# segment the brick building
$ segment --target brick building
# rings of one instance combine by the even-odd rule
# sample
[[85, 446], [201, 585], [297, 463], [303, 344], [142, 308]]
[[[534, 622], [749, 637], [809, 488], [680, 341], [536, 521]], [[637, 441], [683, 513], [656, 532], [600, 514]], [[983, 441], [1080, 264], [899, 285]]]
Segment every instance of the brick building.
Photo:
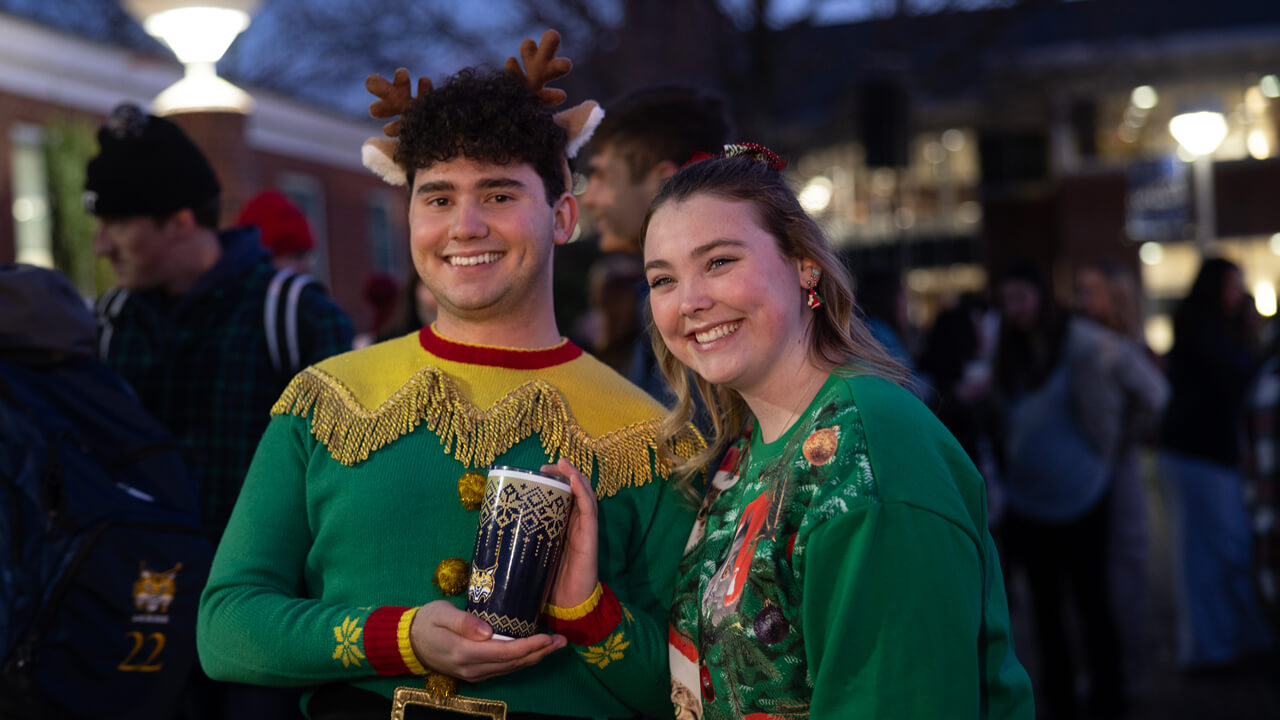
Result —
[[[96, 151], [93, 133], [111, 108], [127, 100], [146, 108], [152, 98], [183, 75], [178, 61], [160, 51], [149, 53], [97, 42], [0, 12], [0, 208], [12, 209], [11, 221], [0, 223], [0, 262], [23, 261], [56, 266], [68, 272], [84, 294], [90, 297], [110, 283], [109, 273], [88, 256], [93, 223], [79, 206], [84, 161]], [[307, 214], [316, 242], [313, 272], [324, 281], [361, 331], [371, 321], [359, 294], [367, 274], [380, 270], [400, 279], [408, 275], [406, 193], [387, 185], [360, 165], [360, 146], [364, 139], [380, 134], [381, 123], [344, 116], [294, 100], [248, 88], [256, 104], [248, 116], [229, 112], [172, 115], [201, 146], [213, 163], [223, 185], [222, 222], [228, 226], [245, 200], [260, 190], [275, 188], [287, 194]]]

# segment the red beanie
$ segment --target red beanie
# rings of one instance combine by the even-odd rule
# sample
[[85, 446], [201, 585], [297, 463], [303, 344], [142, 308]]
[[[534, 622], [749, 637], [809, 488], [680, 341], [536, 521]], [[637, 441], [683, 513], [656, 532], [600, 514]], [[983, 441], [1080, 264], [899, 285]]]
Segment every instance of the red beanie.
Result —
[[290, 202], [284, 194], [270, 189], [257, 195], [243, 207], [236, 221], [237, 225], [253, 225], [260, 228], [262, 245], [270, 250], [275, 257], [306, 252], [312, 249], [314, 243], [306, 218], [296, 206]]

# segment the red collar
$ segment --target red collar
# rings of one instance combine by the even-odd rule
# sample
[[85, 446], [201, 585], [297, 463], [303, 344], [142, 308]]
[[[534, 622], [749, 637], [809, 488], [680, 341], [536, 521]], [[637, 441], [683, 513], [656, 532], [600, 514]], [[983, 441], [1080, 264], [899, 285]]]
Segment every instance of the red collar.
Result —
[[436, 356], [450, 361], [520, 370], [544, 369], [576, 359], [583, 354], [582, 349], [567, 339], [550, 348], [528, 350], [460, 343], [437, 335], [429, 325], [419, 331], [420, 344], [427, 351]]

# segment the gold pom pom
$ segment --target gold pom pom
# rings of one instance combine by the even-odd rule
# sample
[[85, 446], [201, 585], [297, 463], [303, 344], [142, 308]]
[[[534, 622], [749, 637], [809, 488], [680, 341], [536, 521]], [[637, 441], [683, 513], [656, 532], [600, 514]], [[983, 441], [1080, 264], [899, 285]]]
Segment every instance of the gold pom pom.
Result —
[[469, 563], [459, 558], [447, 558], [439, 563], [435, 571], [433, 579], [436, 586], [447, 596], [452, 596], [460, 594], [466, 589], [470, 574]]
[[425, 677], [425, 685], [428, 694], [436, 699], [443, 700], [448, 698], [456, 692], [458, 685], [458, 680], [449, 676], [433, 671], [429, 671]]
[[461, 476], [457, 485], [459, 498], [463, 507], [468, 510], [477, 510], [481, 506], [487, 480], [485, 475], [477, 471], [468, 471]]

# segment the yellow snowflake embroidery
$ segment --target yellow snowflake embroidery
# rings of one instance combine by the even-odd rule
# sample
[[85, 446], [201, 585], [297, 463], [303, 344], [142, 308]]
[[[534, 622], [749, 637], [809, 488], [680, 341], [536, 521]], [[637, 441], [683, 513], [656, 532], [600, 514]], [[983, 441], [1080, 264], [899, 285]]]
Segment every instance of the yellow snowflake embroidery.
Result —
[[358, 626], [359, 620], [348, 616], [342, 625], [334, 627], [334, 634], [337, 646], [332, 657], [336, 660], [341, 659], [344, 667], [349, 667], [353, 664], [360, 668], [360, 660], [365, 658], [359, 646], [362, 632], [362, 628]]
[[608, 637], [602, 645], [589, 647], [581, 653], [586, 661], [596, 665], [602, 669], [613, 661], [619, 661], [623, 659], [625, 649], [629, 647], [629, 641], [624, 641], [624, 633], [620, 631]]
[[634, 624], [635, 620], [632, 614], [625, 605], [621, 605], [622, 614], [629, 624]]

